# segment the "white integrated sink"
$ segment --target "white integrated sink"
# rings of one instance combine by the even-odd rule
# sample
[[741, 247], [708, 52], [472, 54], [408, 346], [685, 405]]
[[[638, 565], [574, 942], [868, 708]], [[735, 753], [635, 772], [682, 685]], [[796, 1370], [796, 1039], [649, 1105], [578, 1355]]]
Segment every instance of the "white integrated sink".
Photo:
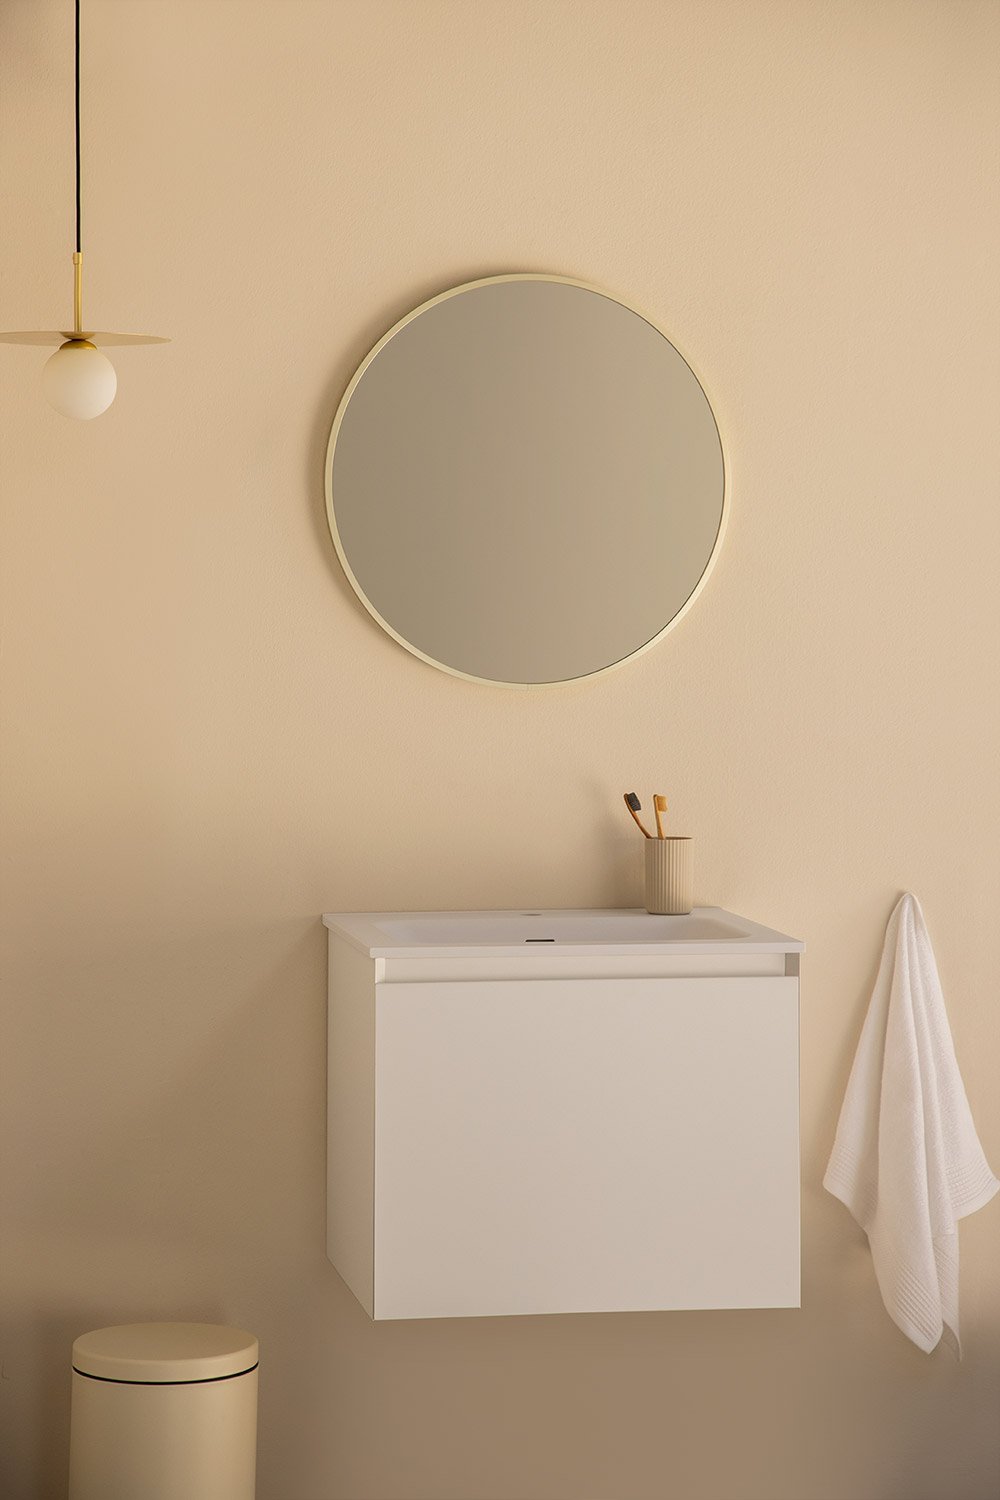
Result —
[[630, 909], [531, 910], [400, 913], [342, 913], [324, 915], [325, 924], [371, 957], [440, 955], [471, 948], [508, 955], [552, 948], [564, 953], [575, 949], [620, 954], [655, 951], [692, 952], [735, 950], [754, 952], [798, 952], [802, 946], [793, 939], [717, 907], [701, 907], [684, 916], [661, 916]]
[[457, 918], [429, 914], [397, 920], [390, 917], [376, 924], [389, 940], [428, 945], [474, 944], [569, 943], [626, 943], [673, 942], [691, 939], [746, 937], [746, 930], [710, 916], [692, 914], [685, 916], [651, 916], [646, 913], [625, 911], [596, 914], [590, 913], [545, 912], [464, 914]]

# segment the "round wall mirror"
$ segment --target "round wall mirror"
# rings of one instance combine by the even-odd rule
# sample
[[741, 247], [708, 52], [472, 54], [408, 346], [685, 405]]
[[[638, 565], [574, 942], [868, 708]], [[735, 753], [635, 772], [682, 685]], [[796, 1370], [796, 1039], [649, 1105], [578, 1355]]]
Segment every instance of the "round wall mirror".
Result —
[[326, 459], [326, 500], [331, 534], [350, 582], [374, 618], [407, 649], [435, 666], [475, 680], [525, 686], [571, 680], [603, 672], [649, 646], [677, 621], [697, 595], [718, 549], [725, 519], [725, 472], [720, 436], [707, 397], [690, 367], [661, 331], [630, 307], [594, 287], [562, 277], [524, 274], [492, 277], [452, 289], [419, 307], [384, 335], [356, 372], [336, 412]]

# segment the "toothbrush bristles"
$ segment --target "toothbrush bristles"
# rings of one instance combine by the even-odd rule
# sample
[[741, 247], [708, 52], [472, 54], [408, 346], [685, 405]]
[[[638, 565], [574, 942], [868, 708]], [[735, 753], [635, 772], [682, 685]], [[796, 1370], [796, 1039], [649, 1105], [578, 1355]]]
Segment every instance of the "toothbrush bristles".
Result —
[[645, 838], [652, 837], [637, 814], [641, 810], [641, 806], [637, 793], [631, 792], [623, 794], [623, 799], [627, 808], [636, 824]]

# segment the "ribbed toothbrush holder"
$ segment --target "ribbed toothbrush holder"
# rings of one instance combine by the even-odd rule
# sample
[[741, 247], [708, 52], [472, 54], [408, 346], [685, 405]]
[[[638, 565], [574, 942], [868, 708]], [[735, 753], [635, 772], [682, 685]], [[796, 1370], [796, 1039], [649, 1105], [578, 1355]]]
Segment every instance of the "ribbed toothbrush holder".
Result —
[[645, 838], [645, 905], [647, 912], [654, 914], [677, 915], [691, 913], [693, 901], [692, 841], [690, 837]]

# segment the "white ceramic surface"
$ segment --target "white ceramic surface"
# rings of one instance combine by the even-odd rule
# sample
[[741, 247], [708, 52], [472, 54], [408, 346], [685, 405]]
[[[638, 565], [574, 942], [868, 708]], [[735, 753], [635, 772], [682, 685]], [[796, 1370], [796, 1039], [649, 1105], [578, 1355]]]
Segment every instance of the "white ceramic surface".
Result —
[[549, 911], [526, 907], [520, 910], [404, 913], [327, 913], [323, 923], [370, 957], [441, 956], [474, 948], [482, 953], [531, 954], [550, 948], [564, 954], [579, 950], [592, 954], [764, 952], [800, 952], [804, 945], [794, 938], [717, 907], [696, 907], [686, 916], [657, 916], [634, 909], [584, 909]]

